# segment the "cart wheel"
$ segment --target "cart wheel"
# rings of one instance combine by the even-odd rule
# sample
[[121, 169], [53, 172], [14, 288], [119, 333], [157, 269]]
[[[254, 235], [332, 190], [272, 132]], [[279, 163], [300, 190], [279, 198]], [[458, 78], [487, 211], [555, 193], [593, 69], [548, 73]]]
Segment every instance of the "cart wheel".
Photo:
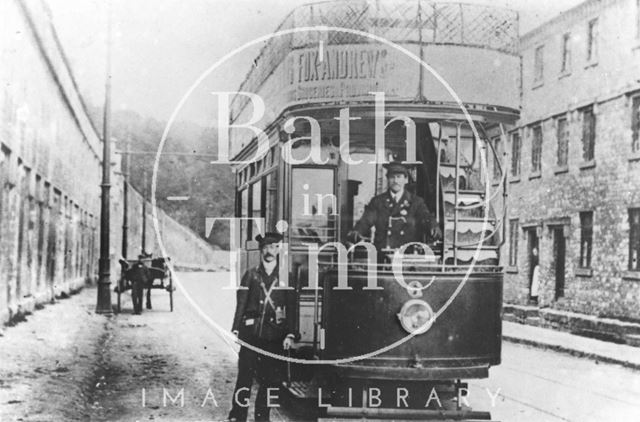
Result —
[[169, 277], [169, 284], [168, 288], [170, 296], [170, 311], [173, 312], [173, 289], [174, 291], [172, 280], [172, 275], [170, 272]]

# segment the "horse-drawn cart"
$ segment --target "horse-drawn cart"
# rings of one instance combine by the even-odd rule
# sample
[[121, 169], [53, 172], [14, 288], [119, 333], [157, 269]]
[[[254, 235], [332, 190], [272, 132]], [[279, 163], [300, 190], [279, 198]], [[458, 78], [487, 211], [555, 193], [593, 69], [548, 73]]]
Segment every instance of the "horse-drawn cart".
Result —
[[134, 310], [134, 314], [140, 314], [142, 310], [143, 290], [147, 289], [146, 309], [151, 309], [151, 289], [162, 289], [168, 291], [170, 300], [170, 310], [173, 311], [173, 294], [174, 290], [171, 271], [168, 265], [169, 257], [160, 257], [156, 258], [146, 257], [133, 260], [120, 259], [121, 269], [121, 273], [115, 290], [117, 294], [117, 311], [121, 313], [121, 294], [130, 289], [132, 297]]

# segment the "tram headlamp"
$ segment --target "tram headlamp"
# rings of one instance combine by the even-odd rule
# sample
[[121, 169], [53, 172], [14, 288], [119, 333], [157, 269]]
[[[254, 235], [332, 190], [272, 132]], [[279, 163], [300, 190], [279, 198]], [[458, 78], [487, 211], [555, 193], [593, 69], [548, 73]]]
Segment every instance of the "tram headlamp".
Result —
[[412, 334], [423, 334], [430, 328], [435, 320], [435, 316], [432, 309], [426, 301], [419, 299], [413, 299], [406, 302], [402, 307], [400, 311], [397, 315], [402, 327], [408, 332]]

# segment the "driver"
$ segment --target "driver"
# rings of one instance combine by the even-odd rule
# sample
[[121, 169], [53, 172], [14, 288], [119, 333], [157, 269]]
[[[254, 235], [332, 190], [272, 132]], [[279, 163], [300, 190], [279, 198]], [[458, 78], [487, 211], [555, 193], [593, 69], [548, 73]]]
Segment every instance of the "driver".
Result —
[[349, 234], [347, 238], [355, 243], [361, 238], [369, 236], [371, 227], [375, 227], [374, 245], [379, 252], [385, 249], [396, 249], [407, 243], [414, 242], [429, 242], [441, 239], [442, 235], [439, 226], [422, 198], [404, 189], [409, 181], [409, 164], [395, 161], [382, 165], [387, 171], [388, 191], [374, 197], [365, 208], [363, 215]]

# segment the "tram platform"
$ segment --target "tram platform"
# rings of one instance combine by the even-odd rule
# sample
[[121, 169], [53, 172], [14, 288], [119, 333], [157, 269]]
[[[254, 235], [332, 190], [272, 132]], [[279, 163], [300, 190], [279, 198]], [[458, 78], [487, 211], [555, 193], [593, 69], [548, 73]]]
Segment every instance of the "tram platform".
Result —
[[524, 344], [536, 347], [568, 353], [575, 356], [588, 358], [603, 362], [619, 364], [626, 367], [640, 370], [640, 353], [637, 347], [590, 338], [553, 329], [540, 327], [507, 321], [503, 321], [503, 340], [511, 342]]

